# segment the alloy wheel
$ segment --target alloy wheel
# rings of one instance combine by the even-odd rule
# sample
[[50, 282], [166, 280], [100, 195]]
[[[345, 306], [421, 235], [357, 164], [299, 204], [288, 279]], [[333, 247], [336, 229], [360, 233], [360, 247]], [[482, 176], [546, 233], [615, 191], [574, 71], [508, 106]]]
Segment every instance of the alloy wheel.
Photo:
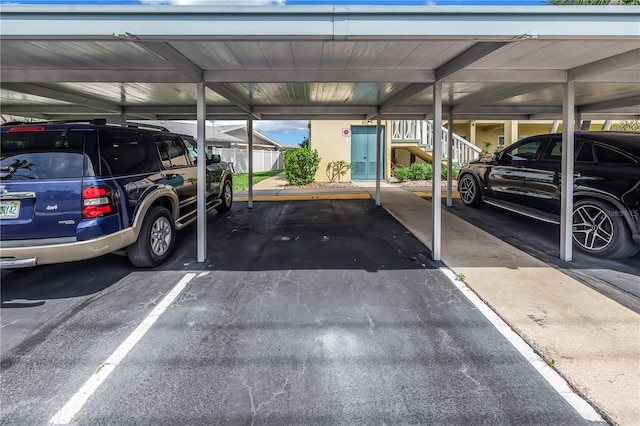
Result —
[[156, 256], [162, 256], [167, 252], [171, 244], [172, 234], [172, 229], [169, 221], [165, 216], [160, 216], [153, 224], [151, 232], [151, 249]]
[[226, 184], [225, 182], [224, 195], [224, 202], [226, 206], [230, 206], [232, 202], [232, 196], [231, 185], [227, 182]]
[[614, 240], [614, 226], [610, 217], [607, 212], [597, 206], [590, 204], [586, 204], [578, 207], [574, 210], [573, 219], [573, 235], [574, 241], [587, 251], [596, 252], [606, 248]]
[[462, 200], [465, 204], [470, 204], [474, 199], [476, 192], [475, 183], [472, 177], [466, 176], [462, 178], [458, 191], [459, 189], [460, 196]]

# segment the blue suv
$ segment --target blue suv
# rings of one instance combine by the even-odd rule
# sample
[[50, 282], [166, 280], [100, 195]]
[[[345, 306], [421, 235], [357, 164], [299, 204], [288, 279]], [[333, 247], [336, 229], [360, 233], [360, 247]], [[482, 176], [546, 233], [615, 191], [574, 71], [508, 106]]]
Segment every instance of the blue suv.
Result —
[[[124, 249], [133, 265], [140, 267], [154, 267], [166, 261], [174, 248], [176, 232], [197, 219], [197, 157], [196, 142], [192, 137], [172, 133], [161, 127], [132, 124], [107, 124], [104, 119], [81, 122], [77, 121], [10, 124], [0, 127], [0, 267], [15, 268], [88, 259]], [[216, 154], [207, 159], [206, 176], [206, 210], [215, 208], [220, 212], [228, 211], [232, 204], [232, 173]]]

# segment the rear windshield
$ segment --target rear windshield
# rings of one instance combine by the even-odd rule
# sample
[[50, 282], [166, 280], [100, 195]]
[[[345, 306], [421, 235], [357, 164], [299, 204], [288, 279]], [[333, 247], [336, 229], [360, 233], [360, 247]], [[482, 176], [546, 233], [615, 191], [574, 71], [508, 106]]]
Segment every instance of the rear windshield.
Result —
[[0, 179], [35, 179], [74, 178], [94, 175], [90, 162], [84, 152], [85, 138], [86, 132], [68, 132], [64, 135], [62, 131], [39, 131], [29, 132], [2, 133], [0, 151]]

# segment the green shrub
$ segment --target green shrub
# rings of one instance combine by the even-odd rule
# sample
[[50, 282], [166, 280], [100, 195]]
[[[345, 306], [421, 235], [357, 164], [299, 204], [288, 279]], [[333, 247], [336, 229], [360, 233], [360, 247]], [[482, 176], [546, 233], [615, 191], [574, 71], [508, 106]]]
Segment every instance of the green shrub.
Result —
[[285, 152], [285, 163], [284, 168], [285, 172], [285, 176], [289, 184], [294, 185], [302, 185], [314, 182], [320, 159], [317, 150], [313, 150], [309, 147], [302, 147], [295, 150], [290, 150]]
[[398, 167], [398, 166], [393, 169], [392, 176], [397, 179], [399, 180], [397, 181], [403, 182], [409, 179], [410, 179], [410, 169], [407, 167]]
[[[452, 179], [456, 180], [459, 174], [459, 173], [461, 166], [455, 163], [452, 166]], [[441, 169], [441, 176], [443, 180], [447, 180], [447, 166], [443, 165]]]
[[342, 160], [337, 161], [329, 162], [326, 168], [325, 172], [330, 182], [340, 181], [341, 176], [344, 176], [352, 167], [352, 165]]
[[426, 163], [414, 163], [409, 166], [410, 173], [409, 177], [413, 180], [428, 180], [432, 178], [433, 174], [433, 165]]

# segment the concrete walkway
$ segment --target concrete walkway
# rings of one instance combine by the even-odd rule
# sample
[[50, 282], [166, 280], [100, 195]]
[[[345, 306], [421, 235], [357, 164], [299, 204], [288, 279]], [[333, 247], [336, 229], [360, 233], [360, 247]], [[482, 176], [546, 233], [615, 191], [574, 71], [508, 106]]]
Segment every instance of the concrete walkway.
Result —
[[[442, 262], [458, 276], [464, 276], [464, 282], [537, 352], [560, 373], [575, 390], [592, 403], [609, 422], [622, 425], [640, 425], [640, 316], [570, 277], [448, 212], [443, 201], [442, 220]], [[404, 187], [383, 182], [381, 186], [381, 205], [426, 246], [431, 247], [431, 202], [413, 193], [418, 191], [429, 192], [428, 188]], [[339, 199], [375, 197], [375, 182], [369, 182], [342, 188], [295, 189], [286, 187], [286, 181], [282, 174], [263, 181], [254, 186], [254, 201], [332, 198]], [[236, 201], [246, 200], [246, 191], [237, 195]]]

